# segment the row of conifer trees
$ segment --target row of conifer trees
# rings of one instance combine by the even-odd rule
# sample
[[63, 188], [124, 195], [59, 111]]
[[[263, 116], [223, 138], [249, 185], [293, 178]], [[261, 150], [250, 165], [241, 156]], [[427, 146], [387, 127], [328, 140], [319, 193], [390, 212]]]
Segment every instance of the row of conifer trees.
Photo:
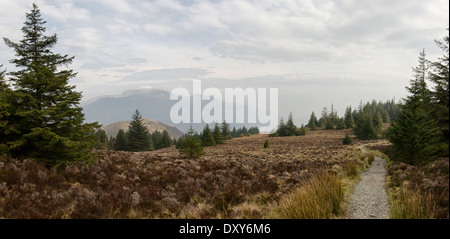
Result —
[[142, 120], [142, 116], [140, 112], [136, 110], [132, 117], [130, 124], [127, 131], [120, 129], [116, 135], [116, 136], [107, 137], [105, 130], [101, 129], [97, 130], [96, 137], [97, 135], [97, 148], [102, 149], [107, 149], [121, 151], [145, 151], [161, 149], [172, 145], [177, 141], [169, 135], [168, 131], [164, 129], [162, 132], [158, 131], [155, 131], [152, 133], [149, 132], [145, 124]]

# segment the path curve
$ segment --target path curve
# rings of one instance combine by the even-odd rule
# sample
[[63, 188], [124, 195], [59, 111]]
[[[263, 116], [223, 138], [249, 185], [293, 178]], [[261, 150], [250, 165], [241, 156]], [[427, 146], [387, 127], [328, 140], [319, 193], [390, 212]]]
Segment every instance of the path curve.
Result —
[[[361, 178], [355, 187], [354, 191], [349, 200], [349, 204], [347, 210], [347, 218], [352, 219], [387, 219], [389, 212], [389, 206], [385, 188], [386, 168], [386, 161], [376, 156], [375, 156], [372, 164], [369, 169], [361, 174]], [[362, 146], [357, 147], [363, 151], [361, 152], [368, 153]]]

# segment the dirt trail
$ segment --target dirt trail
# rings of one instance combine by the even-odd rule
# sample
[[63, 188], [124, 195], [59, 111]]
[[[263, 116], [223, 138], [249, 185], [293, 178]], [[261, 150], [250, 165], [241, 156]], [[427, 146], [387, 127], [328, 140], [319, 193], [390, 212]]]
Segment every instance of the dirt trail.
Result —
[[[347, 218], [352, 219], [388, 219], [389, 208], [385, 186], [386, 171], [385, 164], [386, 164], [385, 160], [375, 156], [374, 161], [367, 171], [361, 174], [361, 179], [355, 187], [353, 194], [350, 198], [347, 213]], [[365, 153], [368, 153], [362, 146], [358, 147]]]

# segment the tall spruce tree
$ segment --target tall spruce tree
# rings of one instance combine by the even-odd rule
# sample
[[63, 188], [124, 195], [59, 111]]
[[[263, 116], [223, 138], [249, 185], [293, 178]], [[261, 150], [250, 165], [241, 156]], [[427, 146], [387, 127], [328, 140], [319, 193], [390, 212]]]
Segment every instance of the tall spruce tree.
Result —
[[352, 108], [349, 106], [348, 108], [347, 106], [344, 117], [347, 130], [348, 129], [350, 129], [355, 127], [355, 124], [352, 113]]
[[428, 69], [424, 51], [419, 54], [419, 63], [418, 67], [413, 68], [414, 77], [410, 82], [410, 86], [406, 87], [410, 95], [405, 99], [400, 111], [397, 121], [392, 124], [388, 132], [388, 137], [393, 145], [394, 160], [401, 160], [413, 163], [432, 160], [437, 156], [438, 148], [437, 146], [440, 139], [439, 130], [437, 126], [436, 120], [430, 117], [430, 93], [425, 82]]
[[442, 152], [440, 154], [443, 156], [449, 156], [449, 139], [450, 141], [449, 126], [450, 122], [449, 117], [449, 52], [449, 37], [448, 35], [443, 38], [443, 41], [437, 40], [435, 41], [438, 46], [443, 52], [443, 56], [439, 57], [437, 61], [431, 63], [431, 71], [429, 77], [431, 82], [433, 82], [434, 86], [432, 93], [432, 99], [433, 103], [431, 113], [431, 118], [436, 119], [439, 128], [441, 132], [441, 138], [442, 138], [440, 147]]
[[222, 135], [224, 140], [227, 140], [232, 138], [232, 136], [230, 130], [230, 125], [225, 121], [224, 120], [221, 126]]
[[212, 132], [208, 124], [206, 124], [202, 132], [201, 137], [202, 142], [204, 146], [212, 146], [216, 145], [216, 143]]
[[82, 112], [82, 108], [78, 106], [82, 96], [80, 92], [75, 91], [75, 86], [69, 84], [69, 80], [77, 75], [70, 69], [59, 70], [60, 67], [71, 65], [74, 58], [67, 55], [61, 55], [50, 51], [56, 44], [58, 39], [56, 34], [49, 36], [44, 35], [46, 29], [43, 25], [47, 22], [42, 19], [40, 11], [36, 4], [33, 4], [30, 12], [26, 14], [26, 20], [22, 28], [23, 38], [20, 42], [16, 43], [7, 38], [3, 38], [6, 45], [14, 50], [16, 58], [10, 61], [19, 70], [9, 73], [17, 98], [14, 115], [16, 123], [8, 142], [3, 146], [14, 156], [24, 156], [45, 162], [47, 166], [64, 165], [78, 161], [87, 161], [93, 158], [92, 150], [95, 145], [95, 128], [99, 128], [99, 124], [83, 124], [84, 116]]
[[291, 112], [288, 117], [288, 121], [286, 122], [287, 134], [286, 136], [295, 136], [299, 135], [299, 132], [297, 127], [294, 123], [293, 120], [293, 116]]
[[223, 144], [224, 142], [225, 141], [223, 136], [222, 133], [221, 129], [218, 123], [216, 123], [214, 128], [213, 131], [213, 136], [216, 144]]
[[132, 117], [132, 119], [129, 126], [127, 134], [127, 149], [130, 151], [147, 151], [152, 149], [153, 147], [152, 141], [150, 135], [146, 126], [144, 122], [143, 121], [141, 113], [137, 110], [136, 110]]
[[440, 49], [444, 52], [442, 57], [438, 58], [438, 61], [432, 62], [431, 67], [432, 70], [430, 74], [430, 80], [435, 84], [434, 88], [434, 92], [432, 93], [433, 99], [436, 103], [445, 107], [448, 109], [449, 107], [449, 64], [449, 37], [448, 35], [443, 38], [443, 41], [439, 40], [434, 40]]

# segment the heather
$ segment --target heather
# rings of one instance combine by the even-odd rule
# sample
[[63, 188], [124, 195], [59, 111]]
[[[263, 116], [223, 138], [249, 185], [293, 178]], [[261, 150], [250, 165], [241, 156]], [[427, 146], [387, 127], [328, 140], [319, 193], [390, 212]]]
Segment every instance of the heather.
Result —
[[257, 135], [229, 140], [223, 144], [205, 148], [205, 154], [196, 160], [182, 157], [174, 146], [168, 148], [146, 152], [100, 151], [97, 160], [90, 165], [82, 164], [73, 164], [62, 169], [54, 168], [50, 169], [37, 162], [26, 159], [14, 159], [3, 155], [0, 160], [0, 217], [5, 218], [267, 218], [271, 209], [290, 192], [308, 183], [310, 178], [324, 171], [339, 173], [349, 163], [361, 156], [359, 150], [342, 145], [342, 138], [346, 131], [315, 131], [301, 137], [272, 137], [270, 149], [262, 147], [268, 135]]

